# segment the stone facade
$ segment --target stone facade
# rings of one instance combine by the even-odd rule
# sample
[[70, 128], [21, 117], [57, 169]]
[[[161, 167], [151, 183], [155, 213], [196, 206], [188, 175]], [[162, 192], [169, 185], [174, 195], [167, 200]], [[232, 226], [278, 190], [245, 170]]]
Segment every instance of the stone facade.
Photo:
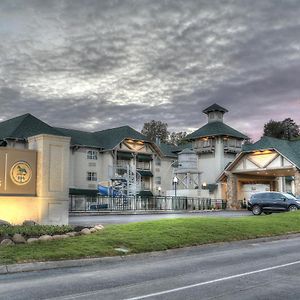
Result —
[[297, 169], [294, 176], [295, 184], [295, 194], [296, 196], [300, 196], [300, 171]]
[[238, 200], [237, 185], [238, 183], [237, 176], [233, 174], [230, 172], [226, 172], [227, 178], [227, 208], [232, 209], [238, 209], [242, 206], [240, 206], [240, 201]]

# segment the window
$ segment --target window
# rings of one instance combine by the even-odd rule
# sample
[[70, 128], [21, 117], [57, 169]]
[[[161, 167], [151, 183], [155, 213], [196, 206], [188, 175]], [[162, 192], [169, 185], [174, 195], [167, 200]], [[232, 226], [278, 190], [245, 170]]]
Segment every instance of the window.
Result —
[[87, 153], [87, 159], [97, 160], [97, 151], [89, 150]]
[[87, 172], [87, 181], [97, 181], [97, 173], [95, 172]]
[[232, 147], [236, 147], [236, 140], [234, 139], [229, 139], [229, 146]]
[[139, 162], [138, 160], [137, 165], [137, 169], [148, 170], [150, 170], [150, 162]]
[[162, 177], [159, 176], [155, 177], [155, 184], [161, 184], [161, 178]]
[[161, 159], [157, 157], [155, 161], [155, 165], [157, 166], [160, 166], [161, 164]]
[[206, 139], [208, 138], [204, 139], [203, 140], [203, 147], [210, 147], [211, 146], [211, 142], [210, 139]]

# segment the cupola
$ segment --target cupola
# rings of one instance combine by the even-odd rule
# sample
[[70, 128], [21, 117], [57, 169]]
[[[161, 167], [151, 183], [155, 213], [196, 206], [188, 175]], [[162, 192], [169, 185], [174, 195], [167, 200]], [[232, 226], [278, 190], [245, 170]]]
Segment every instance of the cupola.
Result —
[[228, 110], [224, 108], [217, 104], [214, 104], [203, 110], [203, 113], [207, 114], [208, 118], [208, 123], [213, 122], [223, 122], [223, 116]]

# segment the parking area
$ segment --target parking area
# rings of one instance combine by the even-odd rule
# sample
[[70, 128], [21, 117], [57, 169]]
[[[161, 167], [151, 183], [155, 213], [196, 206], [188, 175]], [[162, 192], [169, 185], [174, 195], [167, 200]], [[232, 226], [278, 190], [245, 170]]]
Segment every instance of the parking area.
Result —
[[135, 222], [139, 222], [155, 220], [164, 219], [170, 219], [186, 217], [192, 217], [196, 218], [203, 217], [218, 217], [231, 218], [247, 216], [252, 216], [252, 213], [248, 211], [199, 211], [201, 212], [179, 213], [172, 213], [134, 214], [116, 215], [118, 214], [106, 215], [84, 215], [70, 216], [69, 221], [69, 225], [91, 226], [97, 224], [123, 224]]

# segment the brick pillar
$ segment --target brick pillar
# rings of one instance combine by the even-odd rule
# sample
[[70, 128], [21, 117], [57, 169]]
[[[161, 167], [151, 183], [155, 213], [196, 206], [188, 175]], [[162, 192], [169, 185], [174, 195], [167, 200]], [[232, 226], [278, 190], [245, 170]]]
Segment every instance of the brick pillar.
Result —
[[238, 201], [237, 192], [237, 182], [238, 184], [237, 176], [231, 173], [232, 172], [228, 172], [226, 173], [227, 177], [227, 208], [232, 209], [240, 209], [241, 207], [239, 199]]
[[298, 170], [297, 169], [294, 177], [295, 179], [295, 194], [296, 196], [300, 196], [300, 171]]

